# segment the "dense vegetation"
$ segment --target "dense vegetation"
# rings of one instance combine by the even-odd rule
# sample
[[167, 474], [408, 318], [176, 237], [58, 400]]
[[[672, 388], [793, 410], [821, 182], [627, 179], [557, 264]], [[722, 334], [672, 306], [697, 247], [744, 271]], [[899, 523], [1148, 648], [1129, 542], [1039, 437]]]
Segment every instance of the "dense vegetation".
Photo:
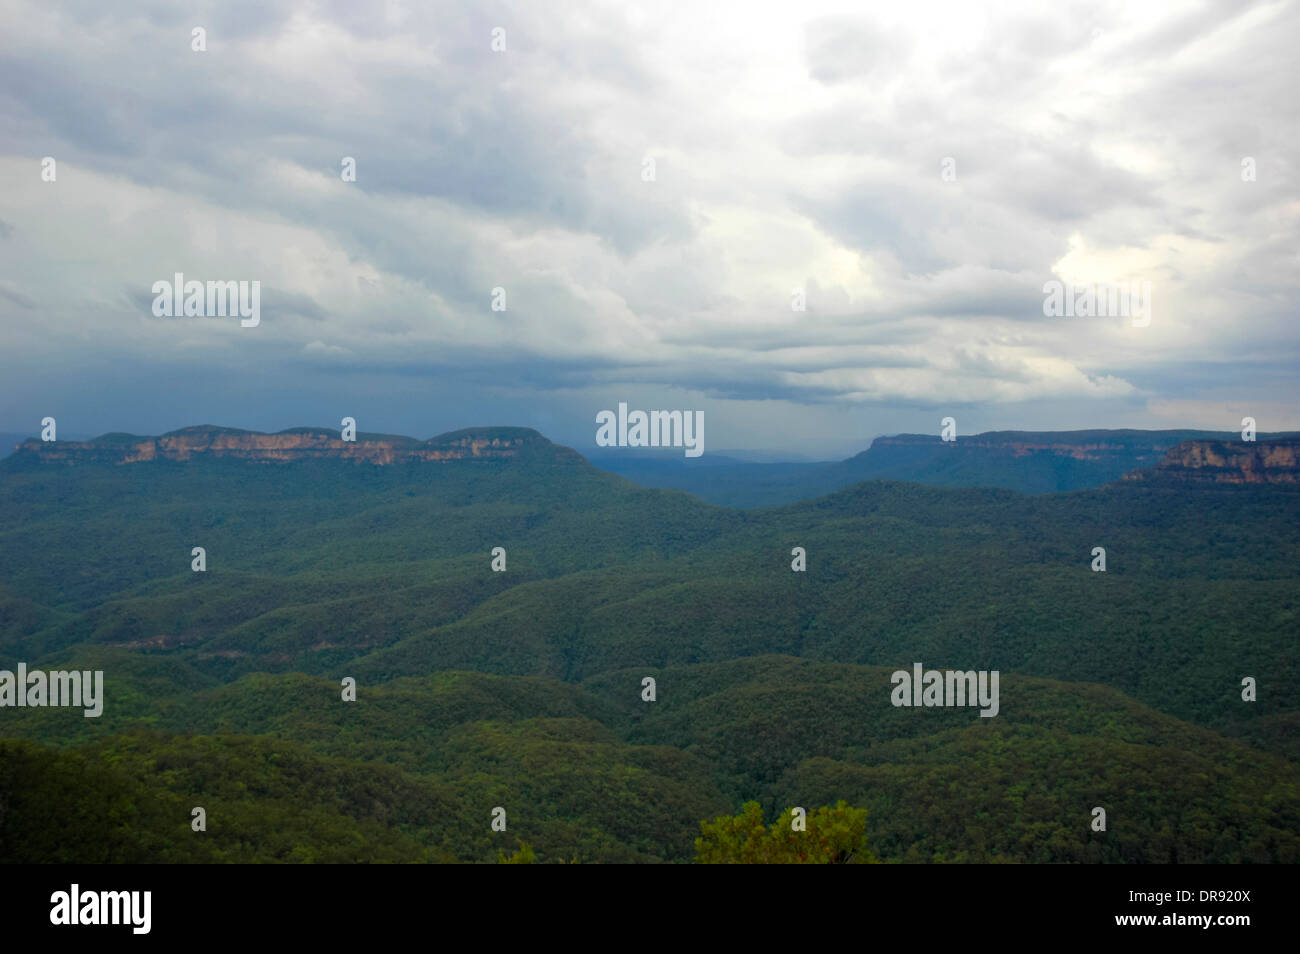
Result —
[[[1300, 612], [1300, 494], [1283, 488], [1120, 485], [1049, 495], [876, 481], [784, 507], [742, 513], [674, 492], [642, 489], [540, 443], [522, 459], [379, 467], [335, 461], [271, 464], [210, 459], [133, 465], [40, 465], [16, 455], [0, 463], [0, 668], [103, 669], [107, 686], [104, 716], [86, 720], [79, 709], [0, 708], [0, 857], [6, 860], [235, 861], [690, 861], [706, 820], [807, 808], [847, 803], [862, 815], [865, 844], [881, 861], [1300, 861], [1300, 718], [1294, 636]], [[897, 709], [888, 702], [892, 669], [925, 667], [1001, 670], [1001, 713], [987, 720], [974, 709]], [[1242, 677], [1258, 679], [1258, 702], [1241, 701]], [[1093, 546], [1107, 548], [1107, 572], [1089, 570]], [[191, 547], [207, 549], [207, 572], [191, 572]], [[342, 677], [357, 679], [357, 702], [341, 702]], [[507, 571], [492, 573], [490, 550], [507, 548]], [[792, 547], [807, 550], [807, 572], [791, 572]], [[192, 807], [206, 808], [207, 832], [190, 830]], [[1106, 808], [1108, 831], [1090, 829], [1093, 807]], [[656, 678], [656, 701], [642, 701], [644, 677]], [[509, 815], [505, 832], [490, 828], [496, 806]]]
[[834, 808], [822, 807], [798, 819], [796, 812], [802, 808], [793, 808], [768, 826], [764, 827], [761, 806], [756, 802], [747, 802], [737, 816], [724, 816], [702, 824], [703, 836], [696, 840], [696, 862], [709, 864], [829, 864], [872, 863], [876, 861], [866, 842], [866, 811], [854, 809], [841, 800]]

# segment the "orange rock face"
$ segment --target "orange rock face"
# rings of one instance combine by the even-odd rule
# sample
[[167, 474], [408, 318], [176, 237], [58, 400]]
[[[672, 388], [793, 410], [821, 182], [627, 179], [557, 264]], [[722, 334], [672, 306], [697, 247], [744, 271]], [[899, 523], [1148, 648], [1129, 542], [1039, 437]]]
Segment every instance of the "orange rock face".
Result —
[[1300, 484], [1300, 440], [1239, 442], [1197, 441], [1184, 442], [1169, 450], [1159, 465], [1152, 471], [1126, 475], [1126, 479], [1141, 479], [1166, 477], [1201, 483], [1230, 484]]
[[540, 435], [496, 436], [478, 433], [420, 442], [405, 439], [346, 441], [324, 432], [268, 434], [197, 429], [193, 432], [119, 442], [102, 439], [84, 442], [44, 442], [30, 440], [16, 448], [19, 453], [33, 454], [43, 461], [97, 461], [123, 465], [158, 460], [187, 461], [199, 456], [278, 462], [312, 459], [336, 459], [387, 465], [410, 460], [438, 461], [511, 458], [531, 443], [548, 443]]

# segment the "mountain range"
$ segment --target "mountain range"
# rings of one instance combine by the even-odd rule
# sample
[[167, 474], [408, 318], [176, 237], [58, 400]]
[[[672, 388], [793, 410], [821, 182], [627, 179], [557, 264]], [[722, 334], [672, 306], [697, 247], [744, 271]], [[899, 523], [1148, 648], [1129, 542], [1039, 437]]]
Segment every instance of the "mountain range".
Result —
[[[711, 503], [742, 508], [775, 505], [822, 495], [863, 480], [894, 479], [939, 486], [1002, 487], [1026, 493], [1052, 493], [1098, 486], [1142, 470], [1199, 472], [1202, 480], [1293, 481], [1296, 464], [1291, 450], [1300, 440], [1300, 433], [1261, 434], [1252, 442], [1230, 433], [1188, 430], [1091, 430], [1067, 432], [990, 432], [947, 442], [936, 436], [908, 434], [875, 438], [867, 450], [842, 462], [752, 462], [730, 457], [685, 459], [679, 455], [601, 454], [595, 464], [643, 486], [684, 490]], [[338, 459], [390, 464], [401, 461], [512, 457], [545, 446], [549, 453], [577, 453], [552, 444], [531, 428], [473, 428], [445, 434], [423, 441], [406, 436], [360, 433], [350, 442], [331, 429], [299, 427], [271, 434], [207, 425], [184, 428], [153, 438], [114, 432], [91, 440], [44, 442], [32, 437], [13, 444], [21, 459], [36, 455], [44, 462], [59, 460], [129, 463], [151, 460], [187, 460], [196, 455], [271, 461]]]
[[[0, 858], [41, 861], [492, 861], [527, 841], [544, 861], [688, 861], [700, 821], [757, 799], [768, 813], [844, 800], [868, 810], [871, 849], [885, 861], [1300, 861], [1300, 714], [1294, 638], [1300, 611], [1300, 510], [1294, 437], [1118, 432], [886, 440], [835, 468], [894, 466], [909, 477], [851, 481], [824, 495], [759, 509], [726, 508], [677, 490], [639, 486], [524, 428], [474, 428], [424, 441], [300, 428], [274, 435], [201, 426], [154, 438], [112, 435], [83, 443], [27, 441], [0, 466], [0, 668], [102, 669], [107, 687], [102, 718], [60, 708], [0, 708]], [[1000, 712], [891, 705], [891, 672], [915, 665], [1002, 673]], [[1069, 492], [1038, 491], [1047, 477], [1104, 482]], [[190, 828], [190, 809], [201, 804], [210, 822], [202, 837]], [[507, 832], [489, 828], [493, 807], [508, 811]], [[1098, 805], [1111, 820], [1105, 833], [1089, 827]], [[355, 679], [357, 702], [341, 701], [343, 679]], [[995, 485], [1015, 474], [1034, 493]]]

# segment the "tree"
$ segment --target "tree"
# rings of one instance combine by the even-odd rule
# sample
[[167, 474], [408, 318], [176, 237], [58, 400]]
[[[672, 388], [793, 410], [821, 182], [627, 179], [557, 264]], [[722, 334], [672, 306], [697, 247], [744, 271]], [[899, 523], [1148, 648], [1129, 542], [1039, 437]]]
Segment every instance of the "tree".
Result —
[[499, 852], [499, 863], [504, 864], [532, 864], [536, 862], [536, 855], [534, 849], [526, 842], [521, 841], [519, 850], [511, 856], [507, 857], [503, 853]]
[[841, 799], [834, 808], [820, 807], [806, 816], [806, 830], [798, 831], [793, 828], [793, 810], [788, 810], [769, 827], [765, 826], [760, 805], [756, 802], [746, 802], [737, 816], [723, 816], [701, 823], [703, 836], [695, 840], [697, 864], [758, 863], [816, 864], [827, 863], [879, 863], [867, 846], [865, 834], [867, 810], [853, 808]]

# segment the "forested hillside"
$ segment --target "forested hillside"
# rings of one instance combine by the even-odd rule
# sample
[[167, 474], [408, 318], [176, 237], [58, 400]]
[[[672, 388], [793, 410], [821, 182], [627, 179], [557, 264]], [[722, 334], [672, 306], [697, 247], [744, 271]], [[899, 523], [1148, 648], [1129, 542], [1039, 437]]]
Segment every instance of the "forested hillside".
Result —
[[[769, 821], [793, 805], [865, 808], [867, 845], [881, 861], [1300, 861], [1300, 708], [1294, 647], [1300, 602], [1300, 495], [1293, 486], [1130, 481], [1053, 495], [875, 480], [774, 509], [728, 510], [676, 491], [642, 489], [523, 429], [472, 429], [411, 459], [249, 459], [210, 455], [132, 462], [20, 452], [0, 463], [0, 668], [103, 670], [104, 715], [86, 719], [79, 708], [0, 708], [0, 856], [8, 860], [173, 861], [494, 861], [526, 842], [542, 861], [691, 861], [701, 822], [759, 801]], [[927, 668], [1000, 671], [1002, 704], [994, 719], [973, 709], [892, 706], [890, 673], [919, 662]], [[206, 809], [207, 832], [190, 830], [192, 807]], [[1108, 831], [1090, 829], [1094, 807], [1107, 809]], [[1242, 678], [1257, 680], [1257, 702], [1242, 701]], [[506, 832], [489, 827], [495, 807], [508, 813]], [[356, 702], [342, 701], [343, 679], [356, 679]], [[193, 547], [205, 549], [204, 571], [192, 570]], [[1094, 571], [1096, 547], [1105, 548], [1105, 572]]]

